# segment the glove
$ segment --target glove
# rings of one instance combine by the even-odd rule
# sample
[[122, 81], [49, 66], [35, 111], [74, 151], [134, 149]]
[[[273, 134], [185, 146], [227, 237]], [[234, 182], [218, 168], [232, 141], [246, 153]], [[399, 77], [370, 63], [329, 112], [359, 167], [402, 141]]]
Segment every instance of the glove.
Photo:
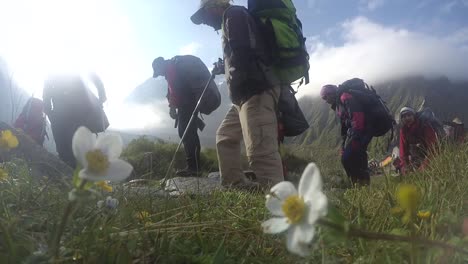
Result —
[[172, 119], [177, 119], [178, 117], [178, 115], [176, 109], [177, 108], [171, 107], [169, 113], [169, 114]]
[[218, 62], [213, 63], [214, 69], [213, 67], [212, 74], [216, 75], [225, 74], [225, 68], [224, 61], [220, 58], [219, 57]]

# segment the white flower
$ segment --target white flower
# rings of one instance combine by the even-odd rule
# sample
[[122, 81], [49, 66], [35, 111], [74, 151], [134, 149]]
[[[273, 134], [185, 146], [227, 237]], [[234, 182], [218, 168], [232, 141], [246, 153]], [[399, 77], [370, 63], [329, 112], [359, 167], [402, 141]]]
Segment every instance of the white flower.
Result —
[[105, 199], [107, 200], [101, 200], [97, 202], [97, 207], [101, 209], [102, 208], [104, 207], [108, 209], [116, 209], [119, 204], [119, 201], [115, 198], [111, 198], [113, 197], [109, 196]]
[[91, 181], [121, 181], [128, 177], [133, 169], [131, 165], [125, 161], [119, 159], [123, 146], [120, 136], [111, 134], [100, 135], [96, 138], [86, 127], [81, 127], [74, 133], [72, 145], [74, 154], [78, 162], [83, 168], [79, 173], [79, 177]]
[[274, 234], [283, 232], [287, 230], [287, 247], [290, 252], [303, 256], [307, 256], [310, 252], [309, 245], [315, 233], [315, 224], [318, 219], [326, 215], [327, 211], [327, 198], [322, 192], [322, 182], [320, 172], [315, 163], [311, 163], [306, 167], [300, 179], [298, 191], [291, 182], [284, 181], [277, 184], [271, 188], [270, 194], [266, 196], [266, 206], [274, 217], [262, 223], [264, 233]]

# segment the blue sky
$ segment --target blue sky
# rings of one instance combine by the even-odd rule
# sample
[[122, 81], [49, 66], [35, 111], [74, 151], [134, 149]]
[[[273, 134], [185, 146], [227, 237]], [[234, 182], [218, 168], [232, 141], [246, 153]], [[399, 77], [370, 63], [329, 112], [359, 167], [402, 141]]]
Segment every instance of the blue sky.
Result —
[[[199, 5], [198, 0], [1, 0], [0, 5], [0, 56], [6, 58], [15, 80], [27, 90], [40, 97], [43, 79], [49, 72], [69, 70], [93, 70], [102, 76], [109, 93], [108, 111], [112, 119], [139, 121], [131, 111], [125, 111], [126, 118], [120, 118], [124, 115], [121, 102], [133, 89], [150, 78], [152, 73], [151, 62], [157, 56], [171, 57], [180, 54], [193, 54], [202, 58], [208, 66], [222, 55], [220, 35], [207, 26], [197, 26], [192, 24], [189, 18]], [[337, 82], [356, 76], [375, 82], [410, 74], [422, 74], [430, 76], [445, 75], [454, 80], [465, 78], [468, 62], [468, 0], [294, 0], [299, 17], [302, 21], [311, 59], [311, 84], [300, 91], [305, 94], [313, 94], [322, 83]], [[236, 0], [235, 4], [246, 5], [247, 0]]]

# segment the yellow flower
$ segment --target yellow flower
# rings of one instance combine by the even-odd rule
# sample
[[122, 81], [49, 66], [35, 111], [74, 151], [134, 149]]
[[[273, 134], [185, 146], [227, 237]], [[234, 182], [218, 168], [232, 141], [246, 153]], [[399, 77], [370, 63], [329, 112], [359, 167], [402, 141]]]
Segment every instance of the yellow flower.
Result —
[[427, 211], [419, 211], [417, 214], [417, 216], [421, 219], [429, 219], [431, 216], [431, 212], [426, 210]]
[[12, 149], [17, 147], [19, 143], [17, 137], [9, 130], [3, 130], [5, 131], [1, 131], [0, 140], [0, 148], [3, 149], [8, 149], [6, 150]]
[[420, 194], [416, 186], [408, 184], [403, 184], [405, 185], [400, 185], [397, 190], [397, 199], [400, 206], [403, 209], [407, 212], [415, 213], [420, 201]]
[[417, 212], [417, 208], [420, 202], [420, 194], [416, 186], [409, 184], [403, 184], [398, 187], [396, 195], [397, 196], [397, 200], [400, 206], [404, 211], [404, 215], [402, 219], [404, 223], [409, 223], [415, 216]]
[[8, 179], [9, 175], [8, 175], [7, 171], [3, 170], [5, 169], [0, 168], [0, 181], [4, 181], [4, 180]]
[[149, 218], [150, 214], [146, 211], [141, 211], [137, 213], [136, 216], [136, 217], [138, 220], [147, 222], [146, 220]]
[[111, 186], [105, 181], [102, 181], [95, 183], [96, 186], [103, 190], [107, 192], [112, 192], [113, 190], [112, 186]]

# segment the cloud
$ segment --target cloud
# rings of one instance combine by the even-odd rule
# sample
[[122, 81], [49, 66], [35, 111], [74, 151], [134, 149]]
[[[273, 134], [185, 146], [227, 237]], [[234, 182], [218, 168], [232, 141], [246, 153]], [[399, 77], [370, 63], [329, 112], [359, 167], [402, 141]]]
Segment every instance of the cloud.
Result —
[[201, 47], [201, 44], [196, 42], [192, 42], [184, 46], [179, 49], [179, 54], [184, 55], [195, 55]]
[[371, 11], [372, 11], [384, 5], [385, 1], [386, 0], [360, 0], [360, 5]]
[[342, 24], [341, 29], [341, 35], [344, 41], [342, 45], [337, 46], [328, 44], [319, 38], [314, 38], [312, 43], [308, 43], [311, 47], [310, 56], [310, 75], [311, 83], [300, 90], [300, 94], [317, 94], [321, 86], [328, 83], [341, 83], [346, 80], [355, 77], [361, 77], [371, 84], [414, 75], [422, 75], [428, 77], [435, 77], [443, 75], [454, 81], [467, 79], [466, 72], [468, 64], [468, 29], [462, 29], [443, 38], [438, 38], [434, 36], [411, 31], [400, 28], [387, 27], [373, 22], [364, 17], [358, 17]]

